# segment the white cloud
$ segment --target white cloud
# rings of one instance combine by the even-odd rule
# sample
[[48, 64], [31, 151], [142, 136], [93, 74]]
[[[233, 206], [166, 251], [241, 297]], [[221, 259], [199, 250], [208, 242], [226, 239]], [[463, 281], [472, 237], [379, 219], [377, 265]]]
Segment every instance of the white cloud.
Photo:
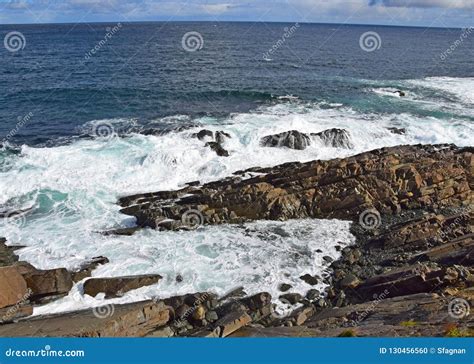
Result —
[[436, 8], [434, 7], [445, 8], [459, 9], [470, 8], [474, 8], [474, 0], [370, 0], [370, 5], [374, 5], [379, 4], [389, 7], [419, 8]]

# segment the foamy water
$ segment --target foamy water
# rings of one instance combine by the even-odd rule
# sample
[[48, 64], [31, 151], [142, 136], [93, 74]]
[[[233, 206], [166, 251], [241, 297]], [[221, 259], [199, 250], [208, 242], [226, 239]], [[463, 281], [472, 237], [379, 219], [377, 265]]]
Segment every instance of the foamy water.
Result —
[[[208, 290], [221, 294], [237, 286], [244, 286], [248, 293], [267, 291], [277, 298], [279, 283], [293, 284], [292, 292], [304, 293], [311, 288], [298, 277], [306, 273], [322, 275], [326, 268], [322, 262], [322, 256], [339, 257], [334, 247], [339, 242], [346, 246], [355, 240], [349, 232], [350, 223], [342, 221], [303, 220], [286, 222], [258, 222], [241, 227], [231, 226], [204, 227], [192, 232], [160, 232], [144, 230], [131, 237], [102, 236], [96, 232], [118, 227], [133, 226], [135, 219], [120, 214], [117, 198], [127, 194], [179, 188], [186, 182], [198, 180], [205, 182], [228, 176], [234, 171], [257, 166], [267, 167], [286, 162], [343, 157], [385, 146], [424, 143], [454, 143], [460, 146], [472, 146], [474, 141], [473, 125], [468, 116], [473, 114], [472, 101], [473, 79], [451, 79], [436, 78], [414, 81], [400, 81], [399, 85], [417, 88], [407, 90], [407, 98], [394, 98], [394, 102], [405, 102], [429, 108], [449, 109], [453, 116], [449, 119], [417, 116], [407, 112], [398, 114], [365, 114], [343, 105], [306, 103], [293, 98], [272, 106], [263, 107], [250, 113], [234, 114], [224, 120], [206, 117], [194, 120], [200, 127], [158, 136], [132, 134], [127, 137], [98, 138], [93, 140], [78, 140], [68, 145], [45, 148], [22, 147], [20, 156], [2, 157], [3, 172], [0, 176], [0, 204], [8, 204], [18, 208], [35, 207], [23, 218], [0, 221], [0, 236], [5, 236], [10, 244], [27, 246], [18, 251], [21, 260], [27, 260], [39, 268], [65, 267], [73, 269], [86, 259], [99, 255], [107, 256], [111, 262], [94, 271], [93, 276], [113, 276], [133, 274], [156, 273], [165, 277], [159, 284], [130, 292], [110, 302], [127, 302], [154, 297]], [[295, 129], [304, 132], [318, 132], [329, 128], [346, 128], [351, 135], [355, 148], [350, 150], [326, 147], [316, 140], [304, 151], [261, 147], [258, 140], [266, 135]], [[103, 304], [103, 297], [92, 298], [82, 295], [80, 282], [68, 297], [35, 310], [35, 314], [61, 311]], [[220, 157], [191, 135], [204, 127], [213, 131], [222, 130], [232, 135], [223, 146], [231, 153], [228, 158]], [[90, 122], [87, 126], [132, 124], [135, 120], [114, 119]], [[393, 95], [392, 88], [374, 87], [373, 91], [383, 99]], [[422, 95], [424, 91], [443, 92], [444, 98], [438, 102]], [[406, 128], [406, 135], [392, 134], [387, 127]], [[185, 279], [179, 284], [174, 280], [178, 273]], [[286, 308], [280, 304], [279, 308], [283, 313]], [[315, 288], [324, 289], [322, 282]]]

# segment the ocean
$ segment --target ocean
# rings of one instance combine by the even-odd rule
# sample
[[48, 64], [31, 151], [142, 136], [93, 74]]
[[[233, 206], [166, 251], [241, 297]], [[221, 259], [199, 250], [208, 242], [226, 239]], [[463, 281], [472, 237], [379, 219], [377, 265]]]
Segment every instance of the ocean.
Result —
[[[129, 194], [178, 188], [191, 181], [209, 182], [250, 167], [348, 156], [387, 145], [453, 143], [463, 147], [474, 145], [474, 30], [319, 24], [245, 23], [181, 23], [137, 23], [26, 25], [0, 25], [2, 38], [14, 30], [24, 36], [23, 48], [16, 51], [0, 49], [0, 210], [33, 208], [30, 213], [15, 219], [0, 219], [0, 236], [5, 236], [10, 244], [24, 246], [17, 254], [39, 268], [78, 267], [84, 260], [101, 254], [112, 261], [94, 271], [94, 276], [158, 273], [164, 277], [160, 284], [135, 290], [109, 302], [115, 303], [207, 290], [220, 294], [241, 285], [251, 294], [265, 289], [277, 297], [279, 283], [288, 283], [303, 295], [308, 288], [298, 277], [304, 273], [327, 275], [323, 256], [338, 257], [336, 246], [354, 243], [347, 221], [302, 220], [287, 222], [259, 222], [237, 226], [212, 226], [184, 232], [142, 231], [130, 237], [101, 235], [100, 231], [134, 225], [134, 219], [120, 214], [116, 198]], [[259, 146], [261, 136], [286, 131], [317, 132], [334, 127], [348, 129], [355, 147], [351, 150], [334, 148], [314, 143], [303, 151]], [[84, 296], [78, 283], [68, 297], [34, 310], [38, 314], [103, 304], [105, 298]], [[225, 145], [231, 156], [220, 157], [191, 135], [204, 128], [231, 134]], [[388, 128], [405, 129], [404, 135], [391, 132]], [[175, 278], [179, 273], [185, 279], [178, 284]], [[321, 282], [316, 288], [325, 289]]]

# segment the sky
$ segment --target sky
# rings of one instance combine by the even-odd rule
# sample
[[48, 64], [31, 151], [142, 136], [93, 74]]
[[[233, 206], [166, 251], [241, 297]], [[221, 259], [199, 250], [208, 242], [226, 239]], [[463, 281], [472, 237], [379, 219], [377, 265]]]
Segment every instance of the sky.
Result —
[[395, 25], [467, 28], [474, 25], [474, 0], [273, 0], [207, 0], [170, 1], [166, 0], [18, 0], [0, 0], [0, 24], [39, 23], [73, 23], [147, 21], [267, 21], [331, 23]]

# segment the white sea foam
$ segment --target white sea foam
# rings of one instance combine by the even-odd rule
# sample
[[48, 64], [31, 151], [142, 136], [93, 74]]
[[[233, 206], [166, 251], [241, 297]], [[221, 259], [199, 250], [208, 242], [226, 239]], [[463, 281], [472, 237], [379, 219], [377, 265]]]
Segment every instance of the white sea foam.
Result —
[[[13, 201], [17, 207], [36, 207], [29, 215], [15, 223], [0, 220], [0, 236], [6, 236], [10, 244], [27, 246], [19, 251], [20, 257], [41, 268], [63, 267], [74, 268], [86, 259], [99, 255], [106, 255], [112, 261], [94, 271], [94, 276], [108, 276], [129, 274], [156, 273], [163, 275], [165, 279], [157, 285], [130, 292], [115, 302], [127, 302], [147, 298], [210, 289], [220, 293], [242, 284], [250, 294], [265, 289], [277, 296], [277, 285], [285, 281], [293, 285], [295, 291], [304, 294], [309, 287], [297, 278], [303, 273], [322, 274], [324, 269], [320, 259], [322, 255], [336, 256], [334, 246], [337, 241], [352, 242], [348, 223], [340, 221], [259, 222], [247, 225], [247, 230], [228, 226], [210, 227], [194, 232], [165, 232], [143, 231], [132, 237], [103, 236], [95, 232], [116, 227], [133, 225], [133, 218], [119, 214], [116, 200], [120, 195], [177, 188], [190, 181], [209, 181], [228, 176], [234, 171], [255, 166], [271, 166], [285, 162], [342, 157], [384, 146], [421, 143], [454, 143], [461, 146], [473, 146], [472, 122], [463, 118], [443, 119], [415, 116], [409, 113], [395, 114], [362, 114], [346, 106], [307, 104], [296, 100], [258, 109], [254, 112], [234, 114], [224, 120], [207, 117], [192, 121], [212, 130], [224, 130], [232, 136], [224, 144], [231, 154], [228, 158], [219, 157], [202, 142], [191, 136], [198, 128], [156, 136], [134, 134], [127, 138], [119, 137], [79, 140], [67, 145], [48, 148], [22, 147], [20, 156], [8, 156], [8, 168], [0, 176], [0, 204]], [[304, 132], [317, 132], [334, 127], [348, 129], [356, 148], [351, 150], [326, 147], [317, 139], [304, 151], [261, 147], [259, 141], [262, 136], [295, 129]], [[104, 300], [76, 295], [34, 310], [36, 314], [102, 304]], [[406, 135], [392, 134], [387, 127], [406, 128]], [[439, 81], [421, 80], [426, 87], [438, 87]], [[173, 281], [176, 274], [181, 274], [186, 278], [181, 285]], [[124, 125], [124, 119], [106, 121], [113, 125]], [[280, 229], [281, 235], [271, 233], [271, 229]], [[456, 88], [450, 85], [445, 92], [453, 92]], [[317, 256], [316, 249], [322, 249], [323, 253]]]
[[[106, 303], [119, 303], [156, 297], [164, 298], [176, 294], [183, 294], [198, 291], [211, 291], [221, 295], [233, 288], [244, 286], [247, 293], [252, 294], [264, 290], [270, 292], [276, 299], [280, 293], [278, 287], [283, 282], [293, 285], [291, 292], [298, 292], [304, 295], [311, 288], [323, 289], [325, 285], [321, 281], [313, 288], [299, 278], [302, 274], [323, 275], [327, 265], [323, 259], [324, 255], [336, 259], [339, 255], [335, 247], [340, 241], [343, 247], [355, 240], [348, 231], [350, 223], [336, 220], [297, 220], [289, 222], [260, 222], [237, 226], [204, 227], [192, 232], [158, 232], [151, 230], [144, 230], [132, 237], [116, 237], [110, 238], [94, 236], [70, 238], [67, 251], [55, 258], [55, 264], [63, 264], [69, 257], [86, 252], [108, 256], [111, 262], [94, 270], [94, 276], [106, 276], [129, 275], [144, 273], [157, 273], [163, 276], [163, 280], [158, 284], [127, 293], [122, 297]], [[82, 294], [80, 283], [68, 297], [44, 307], [35, 309], [35, 314], [76, 309], [85, 305], [94, 306], [104, 304], [104, 298], [100, 295], [95, 298]], [[57, 245], [45, 242], [43, 246], [34, 249], [37, 255], [49, 254], [45, 245]], [[279, 307], [280, 312], [285, 312], [287, 307], [280, 302]], [[176, 275], [181, 275], [183, 279], [182, 283], [176, 283]], [[33, 249], [28, 247], [23, 254], [30, 255]]]
[[455, 99], [467, 104], [474, 105], [474, 77], [468, 78], [437, 77], [430, 77], [420, 80], [411, 80], [407, 83], [415, 85], [422, 87], [436, 89], [447, 93], [453, 96]]

